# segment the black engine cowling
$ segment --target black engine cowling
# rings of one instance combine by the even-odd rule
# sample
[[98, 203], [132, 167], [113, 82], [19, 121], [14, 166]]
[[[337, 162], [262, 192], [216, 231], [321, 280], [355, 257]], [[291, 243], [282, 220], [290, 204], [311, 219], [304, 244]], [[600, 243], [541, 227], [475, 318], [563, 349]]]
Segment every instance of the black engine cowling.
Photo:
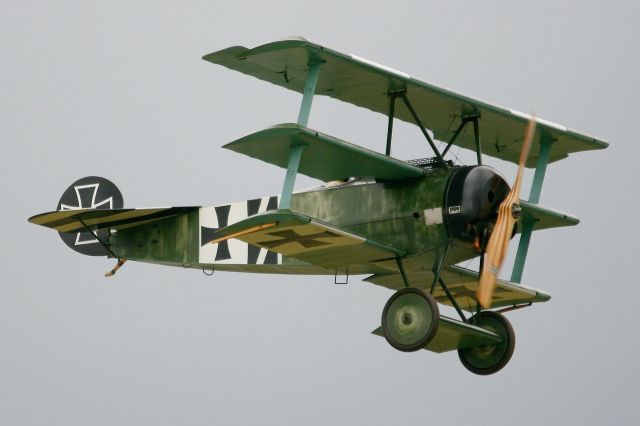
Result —
[[486, 244], [497, 217], [500, 204], [506, 197], [510, 190], [509, 186], [503, 176], [494, 169], [487, 166], [464, 166], [454, 171], [449, 181], [445, 194], [443, 219], [450, 236], [460, 240], [474, 244], [479, 251]]

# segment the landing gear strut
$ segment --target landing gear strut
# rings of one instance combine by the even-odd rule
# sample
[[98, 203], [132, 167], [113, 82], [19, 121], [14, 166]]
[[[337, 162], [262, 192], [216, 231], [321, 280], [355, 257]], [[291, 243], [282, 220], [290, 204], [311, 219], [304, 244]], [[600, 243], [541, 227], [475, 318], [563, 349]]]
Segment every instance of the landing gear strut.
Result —
[[458, 350], [459, 357], [463, 365], [470, 371], [479, 375], [489, 375], [497, 372], [503, 368], [509, 361], [513, 353], [515, 346], [515, 337], [513, 329], [506, 317], [496, 312], [490, 311], [483, 311], [473, 316], [469, 322], [472, 324], [495, 333], [501, 337], [503, 341], [499, 343], [463, 349]]
[[382, 315], [382, 328], [384, 336], [391, 346], [401, 351], [410, 352], [421, 349], [430, 342], [437, 332], [440, 317], [437, 303], [431, 295], [418, 288], [404, 288], [393, 295], [385, 305]]

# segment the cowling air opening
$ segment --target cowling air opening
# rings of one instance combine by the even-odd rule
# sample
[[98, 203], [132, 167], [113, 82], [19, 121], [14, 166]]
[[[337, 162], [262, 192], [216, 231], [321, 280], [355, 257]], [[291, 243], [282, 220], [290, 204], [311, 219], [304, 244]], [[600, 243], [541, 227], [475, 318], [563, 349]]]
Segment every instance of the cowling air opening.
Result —
[[[73, 183], [64, 191], [57, 206], [58, 211], [85, 209], [110, 210], [123, 208], [123, 198], [121, 193], [114, 183], [104, 178], [96, 176], [89, 176], [80, 179]], [[88, 231], [80, 231], [78, 232], [59, 232], [62, 241], [73, 250], [82, 254], [93, 256], [107, 256], [110, 252]], [[108, 230], [93, 230], [102, 241], [108, 240]]]

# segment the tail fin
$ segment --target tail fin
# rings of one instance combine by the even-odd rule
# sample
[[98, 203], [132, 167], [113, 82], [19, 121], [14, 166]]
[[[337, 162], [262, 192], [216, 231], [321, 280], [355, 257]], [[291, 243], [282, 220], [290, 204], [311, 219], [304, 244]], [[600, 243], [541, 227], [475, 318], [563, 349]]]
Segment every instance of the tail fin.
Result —
[[[80, 179], [69, 186], [64, 192], [61, 197], [57, 207], [58, 211], [65, 210], [88, 209], [123, 209], [123, 198], [119, 189], [110, 181], [104, 178], [95, 176], [89, 176]], [[62, 241], [73, 250], [82, 254], [94, 256], [105, 256], [109, 254], [107, 250], [95, 237], [91, 232], [85, 231], [71, 233], [59, 232]], [[107, 230], [100, 231], [95, 231], [99, 238], [104, 241], [108, 240]]]

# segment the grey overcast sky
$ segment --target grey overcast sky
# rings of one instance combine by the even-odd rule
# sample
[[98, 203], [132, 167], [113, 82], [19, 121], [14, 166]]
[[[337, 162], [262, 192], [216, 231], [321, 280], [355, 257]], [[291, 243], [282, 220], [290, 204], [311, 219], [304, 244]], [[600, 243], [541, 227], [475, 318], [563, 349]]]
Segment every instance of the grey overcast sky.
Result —
[[[638, 180], [635, 163], [640, 159], [637, 139], [640, 45], [637, 2], [549, 1], [460, 2], [404, 1], [107, 1], [2, 1], [0, 19], [0, 174], [2, 181], [0, 311], [0, 425], [419, 424], [639, 424], [638, 399], [639, 376], [636, 301], [640, 298], [636, 268], [638, 260]], [[541, 203], [579, 216], [580, 226], [535, 234], [523, 282], [550, 292], [552, 301], [509, 314], [518, 340], [511, 364], [494, 376], [480, 378], [464, 370], [456, 354], [400, 353], [369, 332], [378, 326], [382, 309], [391, 292], [352, 277], [348, 286], [334, 286], [331, 278], [218, 273], [208, 278], [198, 271], [129, 263], [113, 279], [102, 278], [114, 261], [81, 256], [65, 248], [55, 233], [25, 222], [30, 215], [54, 209], [63, 190], [80, 176], [99, 175], [113, 180], [123, 192], [126, 206], [208, 205], [279, 193], [284, 171], [219, 148], [223, 144], [249, 132], [296, 119], [301, 96], [201, 60], [201, 55], [233, 45], [253, 46], [294, 34], [395, 68], [462, 93], [539, 116], [611, 142], [608, 150], [578, 154], [550, 166]], [[384, 149], [386, 117], [335, 101], [316, 98], [309, 126], [373, 149]], [[426, 144], [416, 127], [398, 124], [395, 155], [405, 160], [426, 155]], [[514, 165], [493, 161], [510, 180], [516, 174]], [[299, 179], [298, 187], [314, 184], [310, 179]]]

